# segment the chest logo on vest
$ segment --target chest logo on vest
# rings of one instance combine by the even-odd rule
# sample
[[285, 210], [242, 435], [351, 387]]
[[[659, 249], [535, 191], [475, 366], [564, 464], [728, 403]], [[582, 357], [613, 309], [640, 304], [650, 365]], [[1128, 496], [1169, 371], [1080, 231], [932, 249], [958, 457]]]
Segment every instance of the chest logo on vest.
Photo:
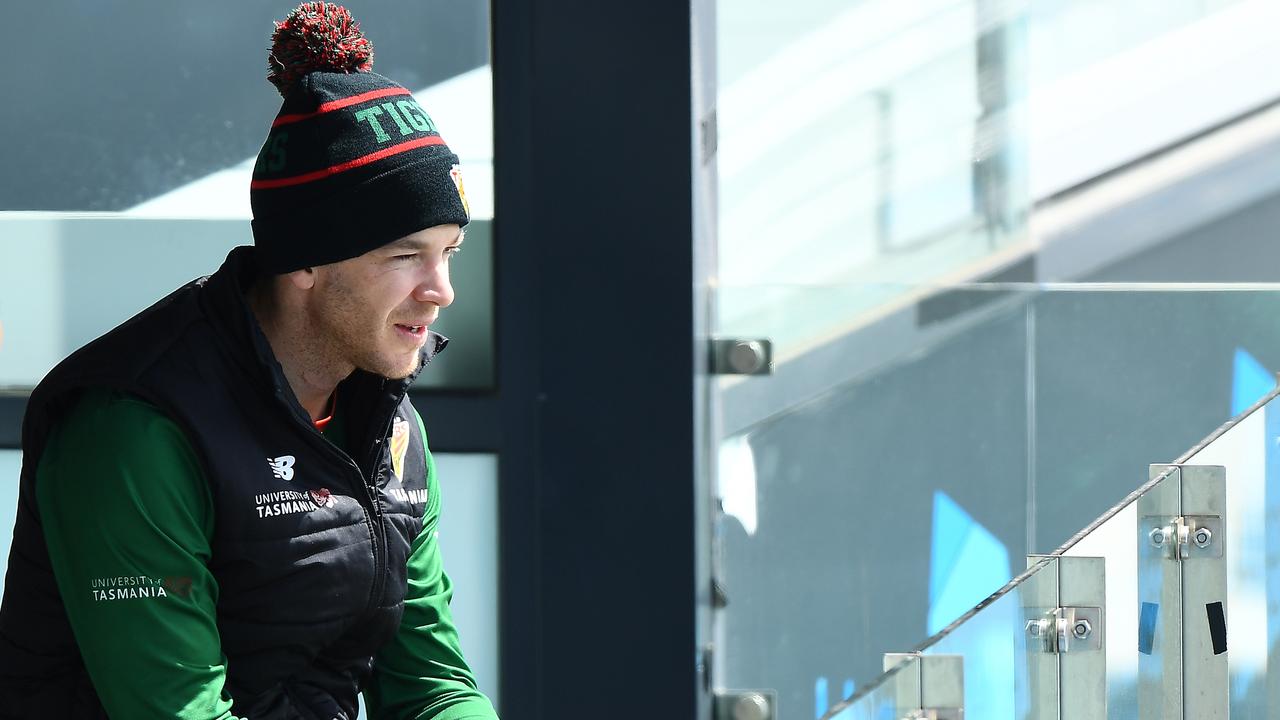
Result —
[[335, 507], [336, 499], [327, 488], [319, 488], [303, 492], [288, 490], [258, 494], [254, 496], [257, 515], [261, 518], [312, 512], [318, 509]]
[[403, 480], [403, 470], [409, 444], [409, 423], [402, 418], [397, 416], [393, 423], [390, 445], [393, 473], [399, 478]]
[[276, 458], [268, 458], [269, 465], [275, 477], [287, 481], [292, 481], [294, 474], [294, 465], [296, 461], [294, 456], [290, 455], [284, 455]]

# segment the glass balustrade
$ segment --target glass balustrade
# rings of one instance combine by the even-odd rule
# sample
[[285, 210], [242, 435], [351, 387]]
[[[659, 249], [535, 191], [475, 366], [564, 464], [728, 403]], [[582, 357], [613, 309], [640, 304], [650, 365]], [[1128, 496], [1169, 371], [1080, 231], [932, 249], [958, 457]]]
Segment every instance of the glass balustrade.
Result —
[[1163, 717], [1151, 705], [1175, 705], [1191, 717], [1266, 718], [1280, 696], [1280, 672], [1271, 671], [1280, 632], [1280, 574], [1272, 557], [1280, 546], [1280, 489], [1280, 401], [1269, 395], [1266, 403], [1225, 426], [1208, 441], [1181, 455], [1179, 465], [1152, 465], [1152, 481], [1067, 543], [1060, 551], [1064, 556], [1096, 555], [1105, 559], [1109, 601], [1107, 613], [1112, 636], [1127, 639], [1108, 651], [1108, 702], [1122, 713], [1110, 717]]
[[[1073, 720], [1269, 718], [1280, 697], [1280, 672], [1272, 672], [1272, 659], [1280, 649], [1280, 565], [1272, 559], [1280, 542], [1280, 390], [1271, 389], [1241, 413], [1167, 462], [1151, 464], [1122, 499], [1051, 553], [1027, 558], [1029, 569], [915, 649], [917, 656], [962, 657], [964, 717]], [[952, 717], [926, 703], [918, 708], [888, 707], [877, 690], [891, 683], [887, 676], [870, 681], [864, 691], [832, 706], [823, 718]], [[1163, 402], [1145, 422], [1156, 425], [1180, 412], [1192, 388], [1170, 388]], [[1090, 448], [1081, 448], [1081, 460], [1086, 463]]]
[[[900, 300], [815, 341], [787, 335], [791, 311], [764, 315], [737, 329], [748, 337], [776, 337], [771, 374], [720, 377], [709, 392], [711, 435], [717, 440], [714, 573], [718, 589], [716, 685], [731, 688], [764, 688], [777, 692], [780, 719], [804, 718], [849, 697], [881, 672], [883, 654], [908, 649], [987, 658], [966, 678], [971, 702], [983, 697], [983, 717], [1020, 717], [1032, 693], [1025, 678], [1027, 609], [1051, 604], [1028, 604], [1025, 586], [987, 606], [970, 622], [928, 646], [918, 645], [1025, 572], [1026, 555], [1056, 549], [1147, 481], [1150, 463], [1173, 460], [1273, 388], [1272, 368], [1280, 368], [1279, 286], [1000, 285], [935, 288], [915, 286], [872, 287], [722, 288], [725, 293], [790, 292], [805, 307], [835, 315], [846, 297], [879, 291]], [[1123, 644], [1107, 645], [1111, 709], [1132, 706], [1137, 691], [1114, 679], [1131, 662], [1111, 657]], [[1134, 552], [1131, 527], [1118, 551]], [[1255, 577], [1264, 577], [1259, 554], [1253, 562]], [[994, 629], [1001, 640], [982, 644]]]

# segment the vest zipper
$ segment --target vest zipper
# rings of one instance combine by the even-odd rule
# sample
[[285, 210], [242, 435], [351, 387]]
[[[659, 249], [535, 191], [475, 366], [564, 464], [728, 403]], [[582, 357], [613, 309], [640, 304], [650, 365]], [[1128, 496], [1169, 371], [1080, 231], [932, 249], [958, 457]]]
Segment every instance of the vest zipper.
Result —
[[366, 613], [373, 612], [382, 593], [385, 581], [387, 559], [386, 544], [386, 529], [381, 505], [378, 501], [377, 489], [384, 469], [378, 459], [383, 450], [382, 444], [390, 431], [395, 413], [394, 407], [379, 434], [374, 438], [373, 449], [368, 465], [372, 471], [371, 477], [365, 480], [365, 489], [376, 521], [375, 544], [375, 574]]
[[349, 453], [337, 448], [311, 423], [306, 423], [317, 440], [315, 444], [345, 460], [348, 465], [354, 469], [364, 489], [366, 503], [361, 503], [369, 519], [369, 527], [375, 564], [373, 580], [364, 615], [369, 615], [375, 608], [385, 583], [387, 561], [386, 544], [386, 530], [381, 506], [377, 499], [377, 486], [382, 470], [378, 457], [382, 451], [382, 443], [390, 429], [399, 404], [396, 403], [388, 417], [380, 434], [375, 437], [368, 464], [372, 472], [372, 477], [366, 478], [359, 466]]

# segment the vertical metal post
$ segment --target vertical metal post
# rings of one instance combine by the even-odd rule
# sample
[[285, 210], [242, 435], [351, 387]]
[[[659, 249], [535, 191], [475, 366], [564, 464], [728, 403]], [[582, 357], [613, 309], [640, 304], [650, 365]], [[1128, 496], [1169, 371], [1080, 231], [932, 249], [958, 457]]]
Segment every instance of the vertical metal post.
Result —
[[1182, 543], [1183, 677], [1184, 718], [1198, 720], [1227, 720], [1229, 706], [1229, 684], [1226, 636], [1227, 573], [1225, 551], [1226, 485], [1225, 468], [1218, 466], [1184, 466], [1182, 470], [1181, 495], [1183, 527], [1189, 537]]
[[1228, 681], [1226, 649], [1225, 469], [1219, 466], [1152, 465], [1150, 478], [1165, 478], [1138, 501], [1139, 591], [1139, 713], [1141, 720], [1225, 720], [1228, 716]]
[[888, 671], [903, 664], [910, 664], [894, 677], [897, 718], [928, 718], [932, 720], [962, 720], [964, 713], [964, 678], [963, 657], [959, 655], [925, 655], [917, 653], [892, 653], [884, 655], [884, 670]]
[[888, 653], [884, 655], [883, 668], [885, 673], [899, 667], [899, 672], [892, 678], [894, 703], [894, 718], [908, 717], [907, 713], [912, 713], [922, 708], [923, 694], [922, 688], [923, 682], [922, 656], [917, 653]]
[[1105, 565], [1103, 558], [1085, 557], [1061, 557], [1057, 560], [1059, 607], [1073, 610], [1067, 626], [1073, 644], [1068, 652], [1059, 655], [1059, 720], [1107, 720], [1106, 624]]
[[1040, 570], [1025, 581], [1021, 589], [1024, 608], [1029, 692], [1028, 717], [1034, 720], [1106, 720], [1106, 671], [1105, 586], [1104, 562], [1103, 558], [1043, 556], [1028, 556], [1028, 568], [1042, 563]]

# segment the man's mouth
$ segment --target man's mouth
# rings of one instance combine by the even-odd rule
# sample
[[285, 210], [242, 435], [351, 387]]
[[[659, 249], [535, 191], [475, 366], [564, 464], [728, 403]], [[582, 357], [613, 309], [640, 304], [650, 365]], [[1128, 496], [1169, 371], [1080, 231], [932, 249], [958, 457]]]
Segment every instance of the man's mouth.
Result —
[[395, 326], [397, 330], [415, 337], [419, 337], [425, 334], [427, 327], [426, 325], [410, 325], [397, 323]]

